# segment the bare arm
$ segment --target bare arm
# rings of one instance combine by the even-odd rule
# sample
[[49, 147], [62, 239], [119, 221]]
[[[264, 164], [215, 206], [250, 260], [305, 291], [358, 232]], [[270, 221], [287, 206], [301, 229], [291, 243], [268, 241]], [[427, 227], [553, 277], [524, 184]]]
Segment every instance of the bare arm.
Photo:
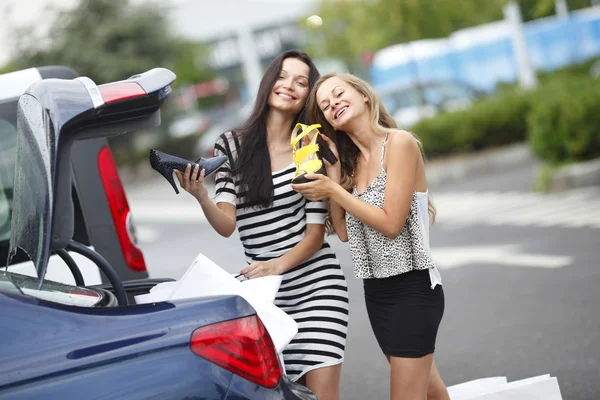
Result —
[[386, 153], [391, 154], [401, 154], [401, 157], [389, 157], [387, 164], [387, 175], [384, 205], [382, 209], [366, 203], [355, 197], [329, 178], [318, 174], [306, 177], [315, 181], [300, 185], [294, 185], [294, 189], [298, 191], [310, 199], [316, 199], [329, 198], [345, 210], [367, 225], [389, 237], [396, 237], [403, 228], [409, 211], [416, 180], [416, 169], [421, 155], [417, 143], [409, 134], [401, 133], [390, 136], [387, 145]]
[[193, 196], [199, 203], [210, 225], [214, 228], [216, 232], [225, 237], [229, 237], [234, 232], [236, 225], [236, 209], [235, 205], [225, 202], [220, 202], [215, 204], [209, 196], [208, 191], [204, 185], [204, 171], [201, 171], [199, 177], [195, 179], [198, 175], [198, 165], [195, 165], [193, 172], [189, 164], [183, 175], [180, 171], [175, 171], [177, 177], [182, 188]]
[[[330, 211], [333, 228], [339, 239], [343, 242], [347, 242], [348, 240], [345, 216], [346, 218], [346, 211], [336, 202], [330, 199]], [[328, 161], [324, 159], [327, 175], [334, 182], [339, 184], [341, 181], [341, 162], [338, 161], [335, 165], [331, 165]], [[333, 155], [339, 160], [340, 156], [336, 145], [325, 135], [320, 136], [328, 146]]]
[[307, 224], [304, 237], [291, 249], [278, 258], [267, 262], [260, 261], [252, 263], [239, 272], [248, 278], [256, 278], [269, 275], [280, 275], [309, 259], [320, 249], [323, 243], [324, 239], [325, 228], [323, 224]]
[[418, 146], [414, 139], [406, 134], [397, 134], [391, 136], [387, 144], [386, 153], [391, 154], [401, 154], [402, 156], [388, 158], [387, 162], [385, 198], [383, 209], [368, 204], [356, 198], [339, 186], [334, 189], [331, 198], [348, 212], [367, 225], [387, 236], [392, 238], [398, 236], [404, 225], [409, 212], [416, 180], [416, 170], [420, 153]]
[[220, 202], [216, 204], [207, 196], [206, 198], [198, 199], [198, 201], [208, 221], [218, 234], [224, 237], [229, 237], [235, 231], [236, 225], [236, 207], [230, 203]]
[[347, 242], [348, 240], [347, 230], [345, 217], [346, 211], [335, 201], [331, 199], [330, 204], [332, 224], [335, 231], [339, 239], [343, 242]]
[[279, 269], [279, 275], [306, 261], [316, 253], [322, 246], [324, 239], [325, 228], [323, 224], [307, 224], [304, 238], [285, 254], [278, 259]]

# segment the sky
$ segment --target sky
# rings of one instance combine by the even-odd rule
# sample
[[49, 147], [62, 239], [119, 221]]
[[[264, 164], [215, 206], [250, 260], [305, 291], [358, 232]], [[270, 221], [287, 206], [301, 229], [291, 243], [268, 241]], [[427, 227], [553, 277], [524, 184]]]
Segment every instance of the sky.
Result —
[[[317, 0], [171, 0], [165, 0], [174, 4], [172, 13], [170, 17], [177, 32], [192, 39], [207, 40], [235, 31], [240, 25], [246, 24], [250, 27], [258, 27], [262, 25], [271, 24], [279, 20], [286, 21], [291, 17], [307, 15], [313, 10]], [[12, 27], [38, 20], [44, 26], [45, 7], [49, 6], [53, 7], [68, 8], [76, 4], [78, 0], [0, 0], [0, 66], [7, 62], [10, 56]], [[146, 2], [150, 0], [133, 0], [137, 2]]]

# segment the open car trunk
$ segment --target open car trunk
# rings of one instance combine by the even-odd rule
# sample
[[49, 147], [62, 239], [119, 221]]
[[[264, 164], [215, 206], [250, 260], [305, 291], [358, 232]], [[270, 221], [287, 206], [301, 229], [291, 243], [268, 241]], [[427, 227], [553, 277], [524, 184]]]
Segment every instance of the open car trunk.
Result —
[[[30, 86], [19, 99], [17, 111], [17, 139], [14, 184], [14, 196], [8, 257], [8, 265], [19, 250], [25, 253], [34, 264], [40, 287], [43, 287], [50, 254], [54, 252], [60, 255], [72, 271], [77, 287], [84, 286], [79, 268], [67, 251], [75, 252], [93, 261], [107, 277], [119, 305], [127, 305], [133, 294], [127, 294], [123, 284], [110, 264], [97, 252], [74, 240], [74, 206], [72, 198], [73, 180], [71, 154], [74, 143], [82, 140], [119, 135], [131, 131], [158, 126], [160, 122], [160, 109], [164, 101], [171, 93], [170, 85], [175, 79], [175, 75], [167, 69], [157, 68], [125, 80], [98, 86], [88, 78], [82, 77], [70, 80], [60, 79], [48, 79], [39, 81]], [[145, 284], [137, 283], [128, 284], [131, 293], [149, 289], [153, 285], [151, 280]]]

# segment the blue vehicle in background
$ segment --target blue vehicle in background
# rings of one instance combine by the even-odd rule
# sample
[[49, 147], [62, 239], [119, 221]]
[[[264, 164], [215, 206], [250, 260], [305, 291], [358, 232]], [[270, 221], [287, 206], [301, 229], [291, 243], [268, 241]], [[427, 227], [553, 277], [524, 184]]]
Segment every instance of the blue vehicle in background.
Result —
[[[88, 78], [64, 79], [45, 79], [34, 84], [19, 98], [15, 171], [8, 262], [26, 254], [35, 266], [36, 276], [27, 276], [4, 269], [0, 271], [0, 355], [0, 399], [245, 399], [317, 399], [308, 389], [286, 378], [270, 336], [253, 308], [240, 296], [217, 296], [178, 301], [134, 305], [132, 300], [135, 295], [147, 293], [159, 280], [150, 279], [122, 280], [108, 261], [93, 249], [75, 240], [74, 206], [72, 198], [72, 147], [78, 141], [110, 136], [159, 125], [161, 104], [170, 94], [175, 75], [169, 70], [158, 68], [122, 81], [98, 86]], [[83, 284], [73, 253], [91, 260], [103, 273], [109, 283], [87, 286]], [[51, 253], [60, 256], [69, 267], [76, 283], [72, 285], [45, 279]]]

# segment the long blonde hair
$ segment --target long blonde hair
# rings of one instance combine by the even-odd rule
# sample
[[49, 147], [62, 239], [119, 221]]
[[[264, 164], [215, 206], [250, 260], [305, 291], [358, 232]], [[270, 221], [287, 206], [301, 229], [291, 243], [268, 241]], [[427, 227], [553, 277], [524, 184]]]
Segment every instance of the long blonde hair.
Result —
[[[329, 137], [338, 147], [342, 171], [342, 179], [341, 184], [346, 190], [351, 191], [355, 184], [353, 176], [353, 172], [357, 164], [360, 151], [345, 132], [335, 130], [327, 121], [317, 102], [317, 92], [323, 82], [333, 77], [340, 79], [350, 85], [366, 98], [369, 111], [371, 127], [373, 131], [379, 134], [385, 134], [399, 129], [395, 121], [384, 106], [370, 85], [363, 80], [349, 73], [329, 73], [320, 77], [311, 90], [306, 107], [308, 119], [313, 123], [322, 124], [321, 132]], [[435, 221], [436, 208], [429, 194], [428, 209], [431, 224]], [[411, 132], [419, 147], [424, 161], [425, 157], [422, 145], [417, 136]]]

